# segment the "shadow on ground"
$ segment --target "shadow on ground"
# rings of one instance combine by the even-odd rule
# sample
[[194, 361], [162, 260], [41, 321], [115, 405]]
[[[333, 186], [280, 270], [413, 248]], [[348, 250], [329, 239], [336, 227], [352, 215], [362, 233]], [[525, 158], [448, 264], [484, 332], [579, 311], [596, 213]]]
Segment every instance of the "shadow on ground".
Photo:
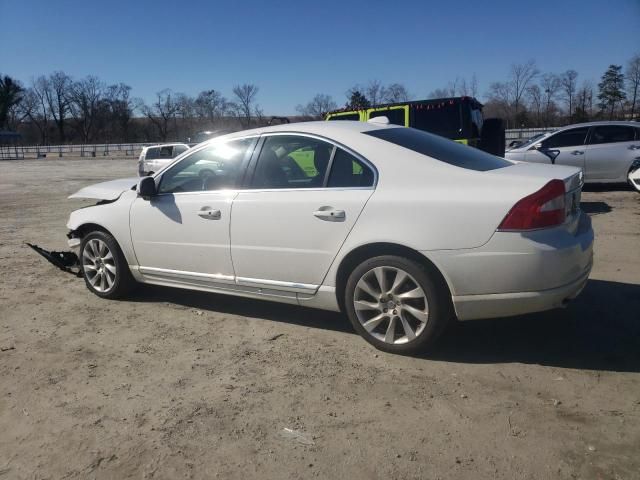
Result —
[[582, 190], [586, 192], [598, 192], [621, 191], [635, 191], [633, 187], [627, 183], [605, 183], [601, 184], [593, 183], [584, 184]]
[[600, 214], [609, 213], [612, 211], [612, 207], [608, 203], [600, 201], [589, 201], [585, 202], [583, 201], [580, 205], [581, 210], [588, 214], [592, 216]]
[[[453, 324], [444, 334], [430, 353], [418, 358], [467, 363], [509, 363], [514, 362], [580, 369], [640, 372], [640, 285], [597, 280], [590, 280], [581, 295], [564, 309], [510, 318], [481, 320]], [[308, 328], [321, 328], [350, 334], [354, 332], [345, 316], [336, 313], [250, 299], [159, 287], [145, 286], [130, 300], [142, 302], [168, 302], [197, 309], [286, 323]]]

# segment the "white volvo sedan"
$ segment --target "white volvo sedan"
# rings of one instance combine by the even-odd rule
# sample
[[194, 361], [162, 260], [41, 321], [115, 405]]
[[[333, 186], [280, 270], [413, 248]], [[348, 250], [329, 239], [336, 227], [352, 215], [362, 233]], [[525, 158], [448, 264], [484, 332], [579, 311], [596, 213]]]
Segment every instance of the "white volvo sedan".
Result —
[[90, 291], [103, 298], [123, 297], [137, 282], [271, 300], [346, 313], [358, 333], [374, 346], [389, 352], [412, 353], [429, 347], [450, 319], [468, 320], [531, 313], [559, 307], [575, 297], [585, 285], [592, 265], [593, 232], [589, 218], [579, 210], [582, 178], [579, 168], [512, 162], [422, 131], [390, 125], [343, 121], [290, 124], [233, 133], [201, 144], [151, 177], [108, 182], [85, 188], [72, 196], [101, 199], [97, 205], [72, 212], [68, 222], [70, 245], [78, 249], [79, 268]]

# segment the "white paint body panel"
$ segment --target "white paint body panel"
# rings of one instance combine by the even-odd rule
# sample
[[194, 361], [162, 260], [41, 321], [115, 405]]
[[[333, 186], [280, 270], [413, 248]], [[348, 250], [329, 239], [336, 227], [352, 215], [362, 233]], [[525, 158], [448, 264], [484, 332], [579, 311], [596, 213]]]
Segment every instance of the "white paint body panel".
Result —
[[136, 177], [128, 178], [103, 182], [85, 187], [68, 197], [69, 198], [81, 198], [107, 200], [115, 200], [125, 191], [130, 189], [137, 184], [139, 179]]
[[[307, 291], [315, 292], [321, 283], [338, 251], [350, 232], [373, 190], [369, 189], [290, 189], [292, 190], [248, 191], [239, 193], [233, 204], [231, 228], [231, 252], [238, 282], [254, 284], [260, 280], [294, 283], [302, 292]], [[318, 219], [313, 213], [323, 208], [330, 207], [346, 212], [344, 220], [333, 221]]]
[[[539, 189], [555, 177], [566, 180], [575, 176], [578, 168], [519, 163], [503, 168], [482, 172], [453, 166], [362, 133], [366, 131], [398, 127], [352, 122], [310, 122], [239, 132], [211, 140], [216, 141], [272, 132], [315, 134], [347, 147], [375, 165], [378, 180], [375, 188], [325, 189], [247, 190], [160, 195], [150, 201], [138, 198], [135, 191], [122, 189], [129, 181], [97, 190], [120, 190], [117, 201], [72, 212], [68, 225], [72, 231], [89, 222], [109, 230], [120, 244], [136, 279], [142, 282], [267, 299], [337, 311], [336, 278], [341, 261], [354, 249], [374, 243], [390, 243], [410, 248], [432, 261], [447, 281], [459, 318], [468, 319], [531, 312], [555, 307], [581, 289], [591, 266], [593, 234], [589, 220], [574, 218], [561, 227], [523, 234], [495, 231], [515, 202]], [[344, 221], [326, 221], [313, 215], [322, 206], [345, 211]], [[220, 220], [202, 219], [197, 212], [204, 206], [220, 210]]]
[[[131, 238], [142, 273], [147, 269], [180, 271], [212, 275], [233, 281], [234, 273], [231, 261], [229, 235], [231, 204], [237, 193], [233, 191], [222, 191], [157, 195], [149, 200], [137, 198], [133, 201], [130, 213]], [[204, 218], [198, 215], [201, 210], [206, 208], [220, 211], [219, 218], [212, 219]]]

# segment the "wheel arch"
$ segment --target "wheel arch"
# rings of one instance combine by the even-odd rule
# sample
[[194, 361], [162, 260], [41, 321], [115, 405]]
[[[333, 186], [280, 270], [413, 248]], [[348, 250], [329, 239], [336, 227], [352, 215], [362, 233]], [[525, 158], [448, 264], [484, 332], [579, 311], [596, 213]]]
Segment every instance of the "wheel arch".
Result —
[[81, 224], [70, 232], [72, 234], [78, 234], [79, 238], [81, 238], [94, 231], [101, 231], [106, 233], [110, 235], [115, 239], [116, 238], [108, 229], [103, 226], [99, 224], [88, 222]]
[[378, 242], [359, 246], [352, 250], [343, 257], [338, 267], [336, 275], [336, 295], [339, 308], [344, 312], [344, 294], [348, 278], [351, 272], [361, 263], [370, 258], [385, 255], [395, 255], [413, 260], [421, 266], [431, 275], [436, 279], [442, 288], [446, 290], [448, 296], [450, 299], [452, 290], [450, 284], [446, 277], [438, 267], [426, 256], [422, 253], [409, 247], [400, 244], [385, 242]]
[[92, 222], [85, 222], [80, 224], [69, 232], [68, 237], [71, 238], [75, 237], [81, 239], [90, 233], [96, 231], [101, 231], [111, 236], [120, 250], [120, 251], [124, 256], [129, 266], [137, 265], [137, 260], [133, 251], [129, 250], [126, 245], [123, 245], [116, 235], [106, 227], [100, 224]]

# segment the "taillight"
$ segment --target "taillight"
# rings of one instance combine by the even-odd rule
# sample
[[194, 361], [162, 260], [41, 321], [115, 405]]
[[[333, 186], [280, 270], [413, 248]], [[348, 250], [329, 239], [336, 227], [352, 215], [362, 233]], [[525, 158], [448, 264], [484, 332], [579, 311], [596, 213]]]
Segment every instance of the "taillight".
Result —
[[550, 227], [562, 224], [565, 220], [565, 186], [563, 181], [555, 179], [551, 181], [535, 193], [523, 198], [515, 204], [506, 216], [498, 228], [498, 230], [505, 231], [515, 231], [530, 230]]

